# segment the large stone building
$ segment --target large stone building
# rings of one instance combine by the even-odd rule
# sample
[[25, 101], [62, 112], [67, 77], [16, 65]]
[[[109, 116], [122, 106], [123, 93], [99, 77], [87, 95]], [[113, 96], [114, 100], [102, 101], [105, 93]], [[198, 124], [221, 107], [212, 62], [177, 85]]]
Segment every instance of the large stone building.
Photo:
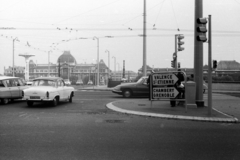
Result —
[[[71, 55], [70, 51], [64, 51], [64, 53], [58, 58], [56, 63], [55, 64], [51, 63], [49, 65], [47, 64], [40, 64], [34, 63], [33, 59], [29, 61], [29, 75], [30, 79], [33, 79], [39, 77], [48, 77], [46, 76], [56, 77], [60, 76], [64, 79], [69, 79], [73, 81], [80, 79], [88, 78], [88, 80], [92, 80], [95, 84], [95, 82], [97, 78], [97, 64], [78, 64], [75, 58]], [[111, 72], [102, 59], [101, 61], [100, 59], [99, 66], [99, 77], [100, 81], [106, 83], [108, 78], [109, 75], [110, 77]], [[24, 73], [24, 67], [19, 67], [15, 66], [15, 74], [17, 77], [17, 73]], [[10, 68], [4, 68], [4, 75], [12, 75], [12, 67], [8, 67]]]
[[[71, 55], [70, 51], [64, 51], [64, 53], [63, 54], [59, 56], [56, 63], [44, 64], [38, 64], [36, 63], [32, 60], [29, 61], [29, 78], [32, 79], [39, 77], [45, 77], [49, 76], [56, 77], [60, 76], [64, 79], [69, 79], [74, 82], [80, 79], [87, 83], [86, 81], [92, 80], [91, 81], [95, 84], [96, 84], [97, 74], [97, 64], [90, 64], [82, 63], [78, 64], [76, 58]], [[112, 72], [108, 67], [103, 60], [100, 60], [99, 65], [99, 80], [100, 80], [99, 84], [105, 84], [108, 82], [108, 78], [116, 79], [121, 80], [123, 74], [122, 71], [116, 71], [116, 73]], [[24, 77], [25, 67], [17, 66], [15, 66], [15, 76], [20, 77]], [[4, 68], [4, 75], [12, 76], [13, 67], [10, 67], [8, 68]], [[126, 71], [126, 78], [134, 78], [138, 75], [134, 72], [130, 71]]]

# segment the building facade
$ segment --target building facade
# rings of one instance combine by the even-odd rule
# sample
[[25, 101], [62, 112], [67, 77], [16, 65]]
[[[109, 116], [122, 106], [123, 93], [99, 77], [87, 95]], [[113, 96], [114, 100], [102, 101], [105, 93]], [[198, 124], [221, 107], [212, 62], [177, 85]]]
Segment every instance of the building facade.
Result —
[[[51, 63], [49, 65], [47, 64], [40, 64], [34, 63], [32, 59], [29, 62], [29, 78], [32, 79], [39, 77], [45, 77], [49, 76], [52, 77], [56, 77], [60, 76], [64, 79], [70, 79], [70, 81], [76, 81], [81, 79], [81, 80], [85, 79], [90, 80], [95, 84], [96, 84], [97, 74], [97, 64], [78, 64], [75, 58], [71, 55], [70, 51], [64, 51], [64, 53], [58, 58], [56, 63], [55, 64]], [[111, 71], [106, 65], [103, 60], [100, 60], [99, 65], [99, 79], [101, 83], [99, 84], [106, 84], [109, 76], [111, 75]], [[19, 77], [24, 77], [25, 67], [15, 66], [15, 75]], [[4, 68], [4, 75], [12, 76], [13, 71], [12, 67], [8, 67], [10, 68]]]

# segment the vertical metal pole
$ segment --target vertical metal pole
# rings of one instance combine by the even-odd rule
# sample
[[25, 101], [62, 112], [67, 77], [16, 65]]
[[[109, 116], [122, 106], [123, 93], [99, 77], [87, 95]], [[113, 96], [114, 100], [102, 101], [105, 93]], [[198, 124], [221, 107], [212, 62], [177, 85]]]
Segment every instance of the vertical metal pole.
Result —
[[209, 15], [208, 22], [208, 113], [211, 117], [212, 111], [212, 44], [211, 29], [211, 15]]
[[125, 78], [125, 60], [123, 60], [123, 78]]
[[48, 78], [50, 75], [50, 51], [48, 51]]
[[58, 63], [58, 77], [60, 77], [60, 59], [57, 60], [59, 60]]
[[146, 0], [144, 0], [144, 9], [143, 18], [144, 16], [143, 21], [143, 76], [146, 76], [146, 67], [147, 69], [146, 64]]
[[198, 107], [204, 107], [203, 94], [203, 42], [197, 40], [196, 38], [200, 33], [197, 32], [197, 28], [199, 24], [197, 24], [197, 18], [202, 18], [203, 7], [202, 0], [195, 0], [195, 9], [194, 26], [194, 80], [196, 83], [196, 103]]
[[13, 77], [15, 76], [15, 71], [14, 64], [15, 66], [14, 61], [14, 42], [16, 38], [14, 39], [13, 40], [13, 66], [12, 71], [13, 75], [12, 73]]
[[175, 35], [175, 56], [176, 54], [175, 63], [175, 67], [176, 71], [178, 68], [178, 64], [176, 63], [178, 63], [177, 56], [177, 51], [178, 53], [177, 46], [177, 41], [178, 35]]
[[110, 52], [108, 50], [108, 78], [110, 78]]
[[99, 86], [99, 40], [97, 37], [97, 49], [98, 47], [97, 56], [97, 68], [98, 66], [97, 75], [97, 86]]

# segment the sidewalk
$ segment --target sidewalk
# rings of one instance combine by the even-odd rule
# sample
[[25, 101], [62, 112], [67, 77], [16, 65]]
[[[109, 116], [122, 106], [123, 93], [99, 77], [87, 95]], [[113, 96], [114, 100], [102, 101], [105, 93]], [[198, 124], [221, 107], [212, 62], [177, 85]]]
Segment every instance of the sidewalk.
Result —
[[[112, 102], [106, 105], [109, 109], [119, 112], [127, 114], [131, 114], [136, 115], [154, 117], [172, 119], [190, 120], [195, 121], [213, 122], [230, 123], [237, 123], [239, 118], [235, 118], [240, 116], [240, 107], [238, 107], [240, 103], [240, 98], [226, 95], [218, 94], [216, 93], [225, 93], [231, 91], [217, 91], [214, 93], [213, 91], [213, 108], [210, 116], [208, 107], [203, 107], [193, 108], [191, 107], [185, 108], [185, 105], [181, 106], [171, 107], [169, 101], [152, 101], [152, 103], [146, 98], [136, 98], [126, 99], [119, 101]], [[106, 91], [111, 91], [111, 88], [107, 88], [107, 86], [92, 86], [90, 87], [82, 88], [79, 90], [85, 90]], [[206, 105], [208, 104], [207, 100], [207, 96], [205, 93], [204, 104]], [[230, 105], [232, 107], [227, 107]]]

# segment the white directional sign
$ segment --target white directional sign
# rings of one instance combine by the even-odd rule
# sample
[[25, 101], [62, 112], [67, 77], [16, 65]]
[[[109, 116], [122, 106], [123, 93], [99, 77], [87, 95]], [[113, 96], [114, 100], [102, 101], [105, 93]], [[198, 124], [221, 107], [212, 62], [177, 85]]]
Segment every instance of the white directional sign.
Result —
[[156, 99], [166, 99], [175, 98], [179, 93], [176, 89], [175, 87], [155, 87], [151, 90], [153, 90], [153, 98]]
[[152, 85], [155, 86], [159, 86], [174, 85], [178, 80], [178, 78], [175, 74], [171, 73], [166, 73], [164, 74], [153, 74], [152, 79], [153, 77], [152, 81]]

